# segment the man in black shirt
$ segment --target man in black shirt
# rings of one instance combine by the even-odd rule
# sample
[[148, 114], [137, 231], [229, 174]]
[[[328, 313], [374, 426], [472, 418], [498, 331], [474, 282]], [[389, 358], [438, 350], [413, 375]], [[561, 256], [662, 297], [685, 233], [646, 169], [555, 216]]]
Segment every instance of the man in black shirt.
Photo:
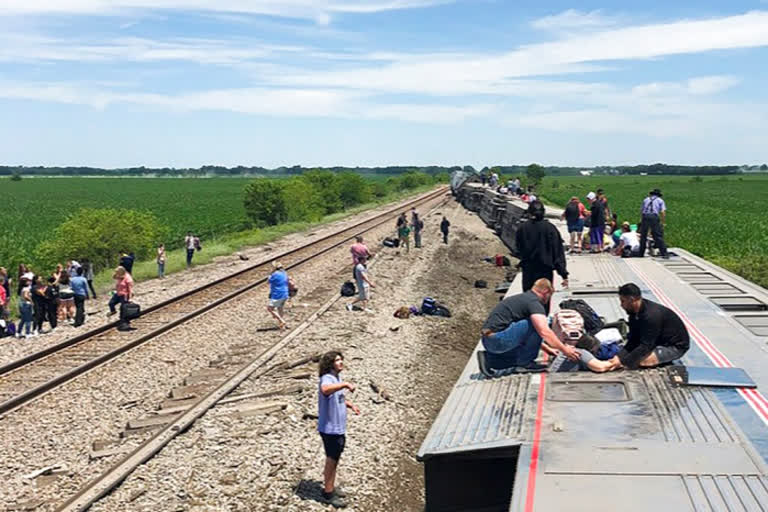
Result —
[[568, 286], [565, 254], [563, 241], [557, 228], [544, 219], [545, 210], [542, 202], [536, 200], [531, 203], [528, 212], [532, 218], [519, 227], [515, 235], [516, 249], [523, 272], [522, 288], [524, 292], [530, 290], [537, 280], [543, 278], [552, 283], [555, 269], [563, 279], [563, 288]]
[[613, 369], [625, 367], [632, 369], [640, 367], [653, 367], [680, 359], [690, 348], [690, 338], [683, 322], [677, 314], [665, 306], [642, 298], [639, 287], [633, 283], [627, 283], [619, 288], [619, 295], [622, 308], [629, 314], [629, 338], [625, 347], [610, 361]]
[[484, 324], [481, 332], [483, 345], [486, 350], [486, 363], [490, 369], [497, 370], [516, 368], [526, 371], [544, 371], [547, 367], [534, 362], [544, 341], [550, 348], [559, 350], [569, 358], [575, 361], [579, 360], [579, 354], [573, 347], [564, 345], [548, 326], [545, 307], [554, 292], [551, 282], [546, 279], [538, 279], [530, 291], [506, 298], [495, 307]]

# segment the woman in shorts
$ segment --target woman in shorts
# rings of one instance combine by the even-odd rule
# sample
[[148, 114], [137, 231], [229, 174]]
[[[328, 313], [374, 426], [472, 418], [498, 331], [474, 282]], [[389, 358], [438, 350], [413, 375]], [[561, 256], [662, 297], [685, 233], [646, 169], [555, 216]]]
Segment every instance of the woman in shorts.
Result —
[[342, 381], [340, 373], [343, 369], [343, 356], [341, 352], [332, 351], [323, 355], [320, 361], [319, 368], [318, 401], [318, 431], [322, 439], [326, 456], [324, 464], [323, 479], [323, 488], [321, 501], [341, 509], [347, 505], [342, 499], [347, 496], [340, 488], [335, 486], [338, 463], [345, 446], [346, 422], [346, 409], [350, 408], [355, 414], [360, 414], [360, 410], [345, 398], [345, 389], [354, 392], [356, 388], [354, 384]]
[[270, 287], [269, 300], [267, 311], [278, 321], [279, 329], [286, 329], [287, 325], [283, 317], [285, 304], [289, 296], [289, 279], [283, 267], [282, 263], [278, 262], [273, 263], [274, 270], [268, 280]]

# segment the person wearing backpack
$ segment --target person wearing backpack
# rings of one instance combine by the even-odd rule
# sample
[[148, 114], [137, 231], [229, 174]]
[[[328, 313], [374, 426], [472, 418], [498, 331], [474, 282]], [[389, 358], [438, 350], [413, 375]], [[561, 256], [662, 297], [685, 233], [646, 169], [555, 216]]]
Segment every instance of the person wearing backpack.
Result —
[[546, 371], [547, 366], [534, 362], [542, 348], [542, 341], [546, 344], [545, 351], [552, 353], [557, 350], [564, 354], [569, 360], [578, 361], [581, 355], [571, 346], [564, 344], [548, 325], [546, 307], [555, 291], [552, 282], [543, 278], [537, 280], [530, 290], [504, 299], [493, 309], [481, 329], [482, 343], [486, 351], [486, 364], [491, 371], [502, 372], [511, 370], [518, 372], [537, 372]]
[[557, 228], [544, 218], [545, 213], [544, 204], [537, 200], [531, 203], [528, 211], [531, 219], [520, 226], [515, 235], [517, 250], [523, 272], [522, 288], [524, 292], [529, 290], [538, 279], [544, 278], [552, 283], [555, 270], [563, 279], [563, 287], [568, 287], [568, 276], [563, 241]]
[[570, 241], [570, 251], [580, 253], [582, 250], [582, 235], [584, 228], [584, 220], [586, 216], [586, 209], [577, 197], [573, 195], [561, 216], [561, 220], [566, 220]]

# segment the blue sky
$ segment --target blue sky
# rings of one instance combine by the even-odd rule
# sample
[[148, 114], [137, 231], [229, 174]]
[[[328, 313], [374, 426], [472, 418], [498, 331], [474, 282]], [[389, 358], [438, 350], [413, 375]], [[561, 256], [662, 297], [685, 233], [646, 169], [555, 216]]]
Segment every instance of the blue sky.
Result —
[[544, 164], [577, 166], [663, 162], [691, 164], [751, 164], [768, 162], [768, 68], [768, 0], [662, 2], [657, 0], [581, 3], [485, 0], [1, 0], [0, 5], [0, 164], [122, 166], [279, 165], [487, 165], [539, 162]]

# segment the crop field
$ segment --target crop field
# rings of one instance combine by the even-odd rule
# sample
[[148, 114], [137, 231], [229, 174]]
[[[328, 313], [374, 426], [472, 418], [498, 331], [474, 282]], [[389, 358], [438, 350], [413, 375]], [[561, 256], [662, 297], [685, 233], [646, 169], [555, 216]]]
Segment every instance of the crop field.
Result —
[[768, 177], [756, 176], [705, 177], [637, 176], [605, 177], [547, 177], [539, 188], [540, 195], [549, 203], [565, 205], [571, 196], [578, 196], [584, 203], [586, 194], [599, 188], [604, 189], [613, 212], [618, 214], [619, 223], [625, 220], [632, 222], [639, 222], [641, 202], [652, 188], [660, 188], [667, 206], [667, 222], [664, 239], [670, 247], [680, 247], [768, 288], [768, 216], [766, 209], [768, 194]]
[[38, 244], [47, 238], [67, 216], [82, 207], [101, 208], [106, 207], [143, 210], [153, 213], [169, 230], [168, 246], [179, 246], [188, 229], [194, 231], [204, 238], [211, 238], [221, 234], [242, 229], [246, 220], [243, 202], [243, 188], [249, 179], [176, 179], [92, 178], [26, 178], [21, 181], [0, 180], [4, 198], [0, 206], [2, 225], [0, 231], [0, 266], [9, 266], [9, 262], [30, 261]]

